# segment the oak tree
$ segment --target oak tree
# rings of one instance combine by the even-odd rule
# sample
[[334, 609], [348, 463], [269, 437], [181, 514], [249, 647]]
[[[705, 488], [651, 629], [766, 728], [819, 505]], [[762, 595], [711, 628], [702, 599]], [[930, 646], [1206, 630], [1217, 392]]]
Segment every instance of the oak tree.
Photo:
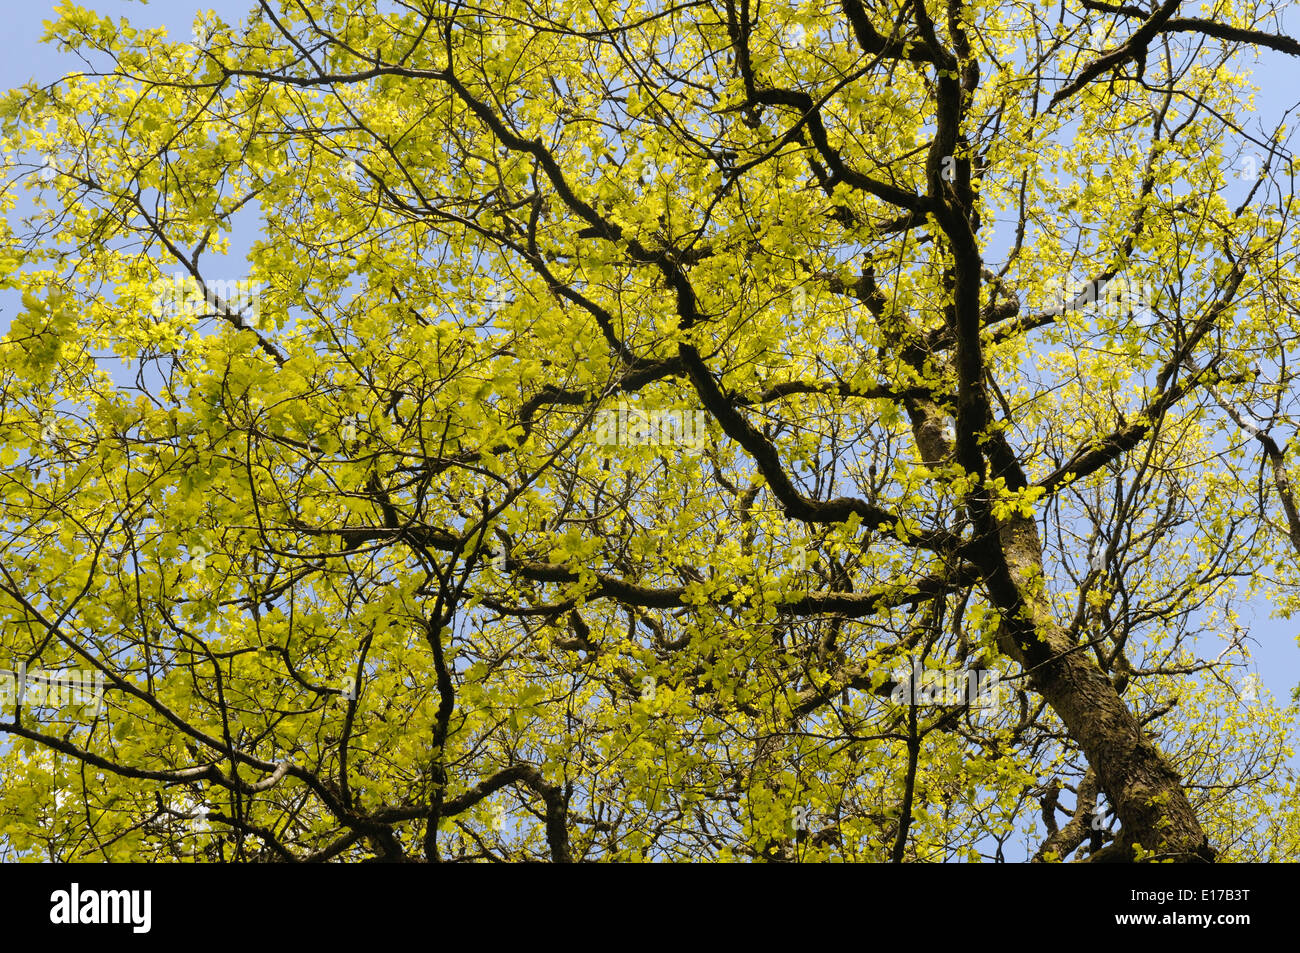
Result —
[[1300, 57], [1273, 4], [1006, 0], [463, 2], [262, 1], [237, 25], [203, 13], [180, 39], [63, 2], [46, 40], [87, 64], [54, 84], [12, 90], [0, 105], [5, 163], [0, 281], [14, 305], [0, 352], [0, 666], [0, 850], [17, 858], [316, 860], [620, 859], [963, 860], [1025, 854], [1039, 860], [1278, 860], [1300, 849], [1289, 748], [1296, 710], [1248, 684], [1251, 607], [1297, 607], [1296, 207], [1287, 129], [1250, 118], [1254, 54]]

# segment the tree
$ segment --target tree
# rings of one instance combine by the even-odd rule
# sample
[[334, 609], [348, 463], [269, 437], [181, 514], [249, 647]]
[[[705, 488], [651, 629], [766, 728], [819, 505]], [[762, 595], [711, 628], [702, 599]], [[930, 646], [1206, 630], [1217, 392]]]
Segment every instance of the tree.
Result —
[[1249, 52], [1300, 53], [1265, 2], [1185, 18], [1178, 4], [898, 2], [496, 5], [293, 2], [259, 4], [238, 27], [204, 14], [190, 43], [63, 4], [48, 39], [85, 57], [86, 71], [6, 97], [3, 286], [23, 299], [2, 347], [0, 648], [15, 670], [1, 720], [0, 833], [16, 857], [270, 859], [998, 859], [1020, 837], [1037, 860], [1270, 859], [1295, 854], [1300, 837], [1286, 759], [1296, 710], [1246, 687], [1250, 605], [1295, 608], [1296, 228], [1286, 131], [1248, 127]]

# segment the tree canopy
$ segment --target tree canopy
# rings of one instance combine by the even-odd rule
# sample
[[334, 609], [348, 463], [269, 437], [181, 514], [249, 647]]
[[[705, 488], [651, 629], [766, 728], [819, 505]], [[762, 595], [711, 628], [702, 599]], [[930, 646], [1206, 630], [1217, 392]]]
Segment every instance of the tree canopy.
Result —
[[979, 860], [1271, 860], [1300, 853], [1291, 753], [1296, 711], [1249, 682], [1252, 606], [1284, 615], [1299, 605], [1295, 374], [1300, 316], [1293, 172], [1284, 116], [1252, 116], [1255, 52], [1300, 57], [1273, 4], [1016, 0], [614, 3], [262, 2], [236, 25], [207, 12], [179, 39], [63, 2], [46, 40], [83, 57], [85, 69], [0, 101], [4, 166], [0, 284], [14, 307], [0, 356], [0, 668], [0, 853], [21, 859], [462, 860]]

